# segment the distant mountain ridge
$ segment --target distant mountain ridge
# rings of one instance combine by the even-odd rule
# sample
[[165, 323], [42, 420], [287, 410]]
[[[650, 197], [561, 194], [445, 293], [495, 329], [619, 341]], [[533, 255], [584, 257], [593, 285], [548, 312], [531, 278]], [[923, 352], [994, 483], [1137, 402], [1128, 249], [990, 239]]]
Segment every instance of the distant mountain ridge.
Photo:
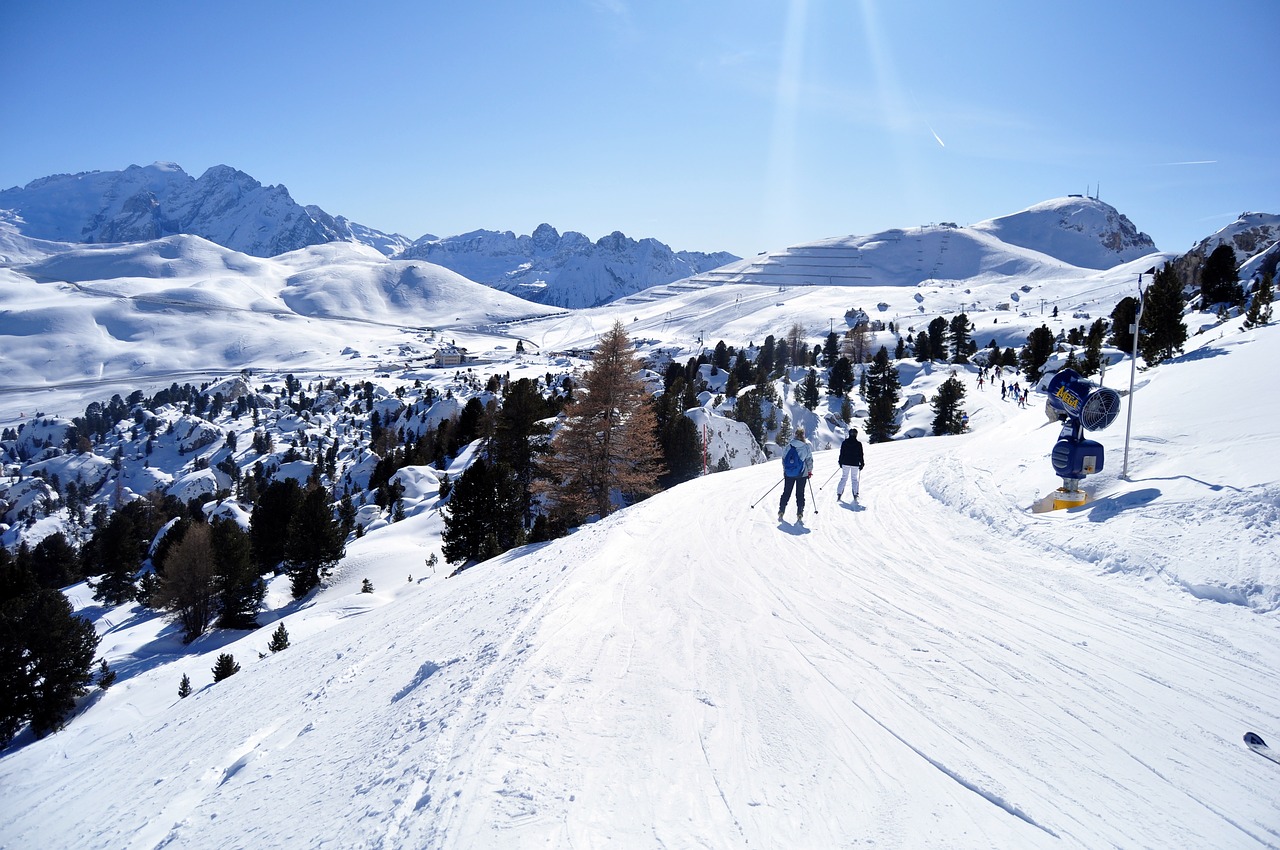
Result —
[[737, 259], [729, 253], [676, 252], [654, 239], [633, 240], [616, 231], [592, 244], [586, 236], [570, 231], [562, 235], [549, 225], [541, 225], [532, 236], [515, 236], [512, 232], [478, 231], [444, 239], [427, 234], [414, 241], [399, 234], [388, 234], [329, 213], [316, 205], [298, 205], [283, 185], [265, 186], [249, 175], [225, 165], [214, 166], [195, 179], [175, 163], [159, 162], [144, 167], [133, 165], [123, 170], [52, 175], [0, 192], [0, 210], [13, 211], [8, 218], [23, 237], [66, 243], [135, 243], [183, 234], [198, 236], [246, 255], [266, 258], [325, 243], [348, 242], [370, 246], [392, 259], [425, 259], [479, 282], [538, 303], [569, 308], [594, 306], [643, 289], [677, 280]]
[[0, 192], [0, 209], [14, 210], [22, 219], [21, 230], [25, 236], [71, 243], [108, 243], [141, 242], [179, 234], [196, 235], [244, 254], [263, 258], [342, 238], [340, 232], [323, 220], [317, 221], [280, 186], [265, 186], [245, 173], [224, 165], [214, 166], [195, 179], [173, 163], [158, 162], [146, 167], [132, 166], [122, 171], [54, 175]]
[[653, 286], [665, 284], [734, 262], [740, 258], [730, 253], [677, 252], [653, 238], [634, 240], [617, 231], [592, 243], [584, 234], [569, 231], [561, 235], [553, 226], [543, 223], [530, 235], [481, 230], [444, 239], [425, 237], [411, 244], [398, 258], [421, 259], [443, 266], [464, 276], [537, 303], [568, 308], [598, 306]]

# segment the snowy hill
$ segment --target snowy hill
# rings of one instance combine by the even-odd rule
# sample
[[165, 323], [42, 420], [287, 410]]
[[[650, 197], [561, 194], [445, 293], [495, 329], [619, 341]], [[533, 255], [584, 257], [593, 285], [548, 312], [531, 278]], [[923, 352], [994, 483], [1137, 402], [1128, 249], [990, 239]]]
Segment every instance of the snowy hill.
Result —
[[992, 234], [1004, 242], [1038, 252], [1078, 267], [1092, 269], [1107, 269], [1156, 252], [1156, 247], [1150, 237], [1139, 231], [1128, 218], [1109, 205], [1094, 198], [1071, 196], [1040, 203], [1018, 213], [981, 222], [972, 226], [974, 230]]
[[474, 329], [552, 312], [426, 263], [392, 261], [370, 247], [331, 242], [268, 258], [249, 257], [196, 236], [179, 235], [142, 243], [78, 246], [55, 243], [51, 253], [0, 222], [0, 237], [21, 248], [24, 261], [0, 269], [0, 340], [6, 365], [0, 380], [0, 416], [7, 424], [17, 412], [40, 408], [43, 390], [63, 385], [100, 386], [104, 397], [145, 377], [165, 387], [172, 379], [223, 374], [245, 368], [334, 370], [365, 354], [376, 358], [369, 364], [425, 362], [442, 342], [435, 331], [449, 326], [459, 344], [515, 345], [500, 332], [472, 336]]
[[450, 268], [466, 277], [535, 302], [569, 308], [597, 306], [647, 288], [688, 277], [739, 259], [728, 253], [675, 252], [655, 239], [632, 240], [617, 231], [593, 243], [584, 235], [572, 231], [561, 234], [548, 224], [541, 224], [532, 235], [517, 236], [511, 232], [478, 231], [444, 239], [424, 237], [407, 248], [400, 257], [423, 259]]
[[[978, 386], [963, 367], [971, 433], [868, 446], [861, 506], [835, 503], [830, 483], [836, 454], [819, 443], [807, 526], [774, 522], [776, 463], [701, 477], [551, 543], [517, 549], [447, 579], [423, 565], [439, 544], [440, 516], [428, 469], [410, 494], [410, 517], [355, 539], [331, 585], [297, 604], [275, 587], [258, 632], [217, 632], [183, 648], [171, 626], [135, 606], [100, 609], [81, 585], [68, 592], [104, 636], [100, 650], [122, 676], [108, 692], [96, 692], [64, 731], [0, 756], [0, 846], [61, 848], [253, 846], [510, 847], [580, 846], [831, 847], [1274, 847], [1280, 840], [1276, 767], [1241, 745], [1245, 730], [1279, 739], [1280, 455], [1276, 400], [1261, 384], [1280, 352], [1277, 327], [1244, 331], [1236, 319], [1192, 340], [1186, 354], [1138, 376], [1130, 479], [1120, 479], [1121, 428], [1100, 433], [1108, 464], [1087, 482], [1093, 501], [1069, 512], [1035, 513], [1031, 505], [1058, 484], [1047, 459], [1059, 426]], [[908, 392], [932, 393], [946, 370], [908, 369]], [[209, 670], [219, 652], [234, 653], [244, 670], [214, 685]], [[285, 623], [293, 645], [279, 654], [265, 653], [272, 629]], [[175, 695], [183, 673], [197, 688], [186, 700]]]

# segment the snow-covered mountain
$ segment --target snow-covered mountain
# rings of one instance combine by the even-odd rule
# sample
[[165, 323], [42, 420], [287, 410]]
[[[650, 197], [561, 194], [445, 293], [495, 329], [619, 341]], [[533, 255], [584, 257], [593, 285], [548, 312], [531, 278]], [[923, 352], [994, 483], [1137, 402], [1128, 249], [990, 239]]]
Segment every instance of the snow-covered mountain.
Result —
[[531, 237], [484, 230], [444, 239], [428, 234], [413, 240], [399, 234], [387, 234], [311, 205], [298, 205], [284, 186], [264, 186], [244, 172], [220, 164], [194, 179], [174, 163], [158, 162], [146, 167], [134, 166], [118, 171], [54, 175], [0, 192], [0, 210], [23, 237], [67, 243], [132, 243], [181, 234], [196, 235], [250, 256], [271, 257], [308, 246], [341, 241], [371, 246], [389, 258], [425, 260], [449, 268], [473, 280], [536, 302], [561, 307], [590, 306], [703, 271], [736, 259], [729, 253], [676, 252], [654, 239], [633, 240], [616, 231], [594, 243], [578, 232], [561, 235], [548, 225], [541, 225]]
[[443, 239], [423, 237], [404, 250], [402, 258], [424, 259], [451, 269], [469, 278], [538, 303], [570, 308], [597, 306], [653, 286], [670, 283], [739, 259], [730, 253], [675, 252], [659, 241], [649, 238], [634, 240], [616, 231], [592, 243], [585, 235], [571, 231], [562, 234], [545, 222], [530, 235], [482, 230]]
[[1221, 245], [1227, 244], [1234, 250], [1238, 262], [1241, 280], [1247, 280], [1268, 271], [1274, 274], [1280, 261], [1280, 215], [1245, 211], [1235, 221], [1197, 243], [1184, 255], [1178, 258], [1175, 266], [1185, 286], [1197, 281], [1200, 270], [1211, 253]]
[[1020, 212], [973, 224], [972, 229], [994, 235], [1005, 243], [1029, 249], [1078, 267], [1098, 270], [1112, 268], [1122, 263], [1156, 252], [1157, 248], [1149, 236], [1139, 231], [1129, 219], [1110, 205], [1095, 198], [1075, 195], [1039, 203]]
[[139, 242], [177, 234], [194, 234], [247, 255], [266, 257], [341, 238], [339, 233], [317, 220], [293, 200], [284, 186], [265, 186], [243, 172], [222, 164], [193, 179], [174, 163], [157, 163], [145, 167], [133, 166], [121, 171], [54, 175], [0, 192], [0, 208], [14, 211], [21, 217], [23, 234], [41, 239], [85, 243]]

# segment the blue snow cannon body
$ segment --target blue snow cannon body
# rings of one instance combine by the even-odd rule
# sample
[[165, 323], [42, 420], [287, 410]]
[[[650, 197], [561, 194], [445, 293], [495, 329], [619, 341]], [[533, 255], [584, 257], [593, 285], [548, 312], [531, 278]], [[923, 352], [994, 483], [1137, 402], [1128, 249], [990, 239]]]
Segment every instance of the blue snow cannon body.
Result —
[[1101, 443], [1083, 438], [1083, 430], [1103, 430], [1115, 421], [1120, 410], [1120, 396], [1115, 390], [1093, 384], [1071, 369], [1062, 369], [1051, 379], [1046, 389], [1050, 411], [1066, 421], [1051, 455], [1051, 461], [1055, 472], [1073, 489], [1076, 482], [1088, 475], [1101, 471], [1104, 466], [1104, 451]]

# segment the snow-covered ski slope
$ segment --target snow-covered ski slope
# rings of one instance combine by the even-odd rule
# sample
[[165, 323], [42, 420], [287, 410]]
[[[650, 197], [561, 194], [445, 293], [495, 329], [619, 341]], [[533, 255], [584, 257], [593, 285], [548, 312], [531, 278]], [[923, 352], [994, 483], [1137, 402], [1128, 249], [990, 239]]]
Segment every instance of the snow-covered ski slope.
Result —
[[[777, 491], [750, 508], [779, 478], [777, 462], [709, 476], [671, 490], [552, 543], [514, 551], [449, 579], [424, 571], [423, 558], [438, 542], [439, 514], [428, 510], [353, 542], [334, 584], [298, 608], [280, 608], [294, 645], [260, 660], [276, 621], [251, 634], [204, 637], [184, 656], [153, 619], [120, 617], [104, 626], [104, 650], [127, 675], [61, 732], [0, 758], [0, 846], [61, 848], [350, 847], [447, 848], [535, 847], [1262, 848], [1280, 845], [1278, 766], [1248, 751], [1242, 733], [1280, 734], [1280, 598], [1280, 484], [1279, 407], [1263, 379], [1280, 354], [1280, 329], [1241, 332], [1233, 323], [1217, 338], [1197, 337], [1186, 357], [1139, 375], [1130, 481], [1121, 480], [1122, 423], [1096, 436], [1108, 449], [1105, 471], [1086, 480], [1094, 501], [1070, 512], [1034, 513], [1030, 506], [1057, 484], [1047, 458], [1058, 431], [1037, 408], [1019, 409], [965, 374], [972, 433], [868, 446], [860, 510], [837, 504], [827, 483], [804, 528], [775, 522]], [[209, 673], [218, 652], [233, 652], [245, 669], [214, 686]], [[816, 452], [814, 486], [835, 471], [836, 450]], [[175, 696], [183, 672], [198, 690], [184, 701]]]

